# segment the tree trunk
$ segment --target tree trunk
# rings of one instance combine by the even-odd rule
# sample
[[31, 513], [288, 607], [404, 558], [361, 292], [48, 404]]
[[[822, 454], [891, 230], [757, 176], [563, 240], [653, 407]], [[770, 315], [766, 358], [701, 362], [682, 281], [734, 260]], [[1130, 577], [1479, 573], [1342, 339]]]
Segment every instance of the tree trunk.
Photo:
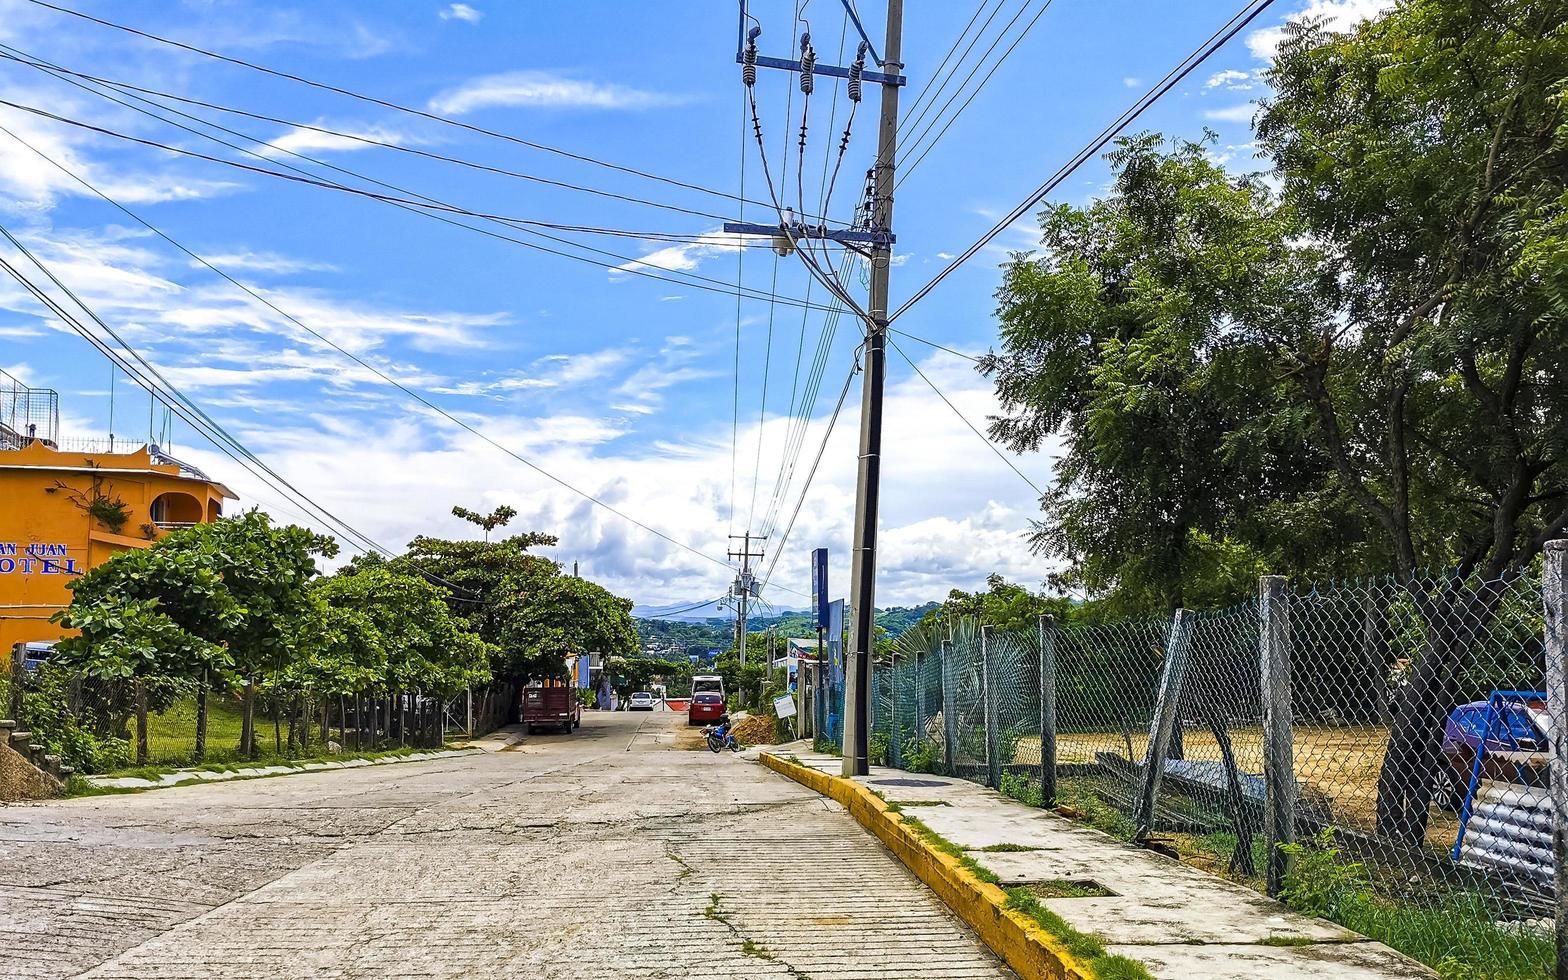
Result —
[[325, 697], [318, 703], [319, 721], [319, 743], [324, 750], [329, 740], [330, 731], [329, 727], [328, 706]]
[[281, 755], [283, 751], [281, 732], [281, 700], [275, 693], [271, 698], [271, 707], [274, 732], [274, 755]]
[[287, 729], [287, 744], [289, 756], [294, 756], [299, 748], [297, 720], [299, 713], [297, 700], [290, 700], [290, 711]]
[[1377, 830], [1380, 835], [1415, 847], [1425, 839], [1444, 727], [1449, 713], [1458, 700], [1459, 685], [1475, 641], [1494, 614], [1505, 587], [1496, 582], [1483, 584], [1479, 595], [1460, 584], [1445, 585], [1442, 596], [1432, 597], [1420, 593], [1421, 585], [1408, 587], [1423, 622], [1422, 652], [1409, 681], [1402, 687], [1396, 700], [1386, 753], [1378, 781]]
[[207, 673], [204, 671], [196, 693], [196, 719], [195, 742], [193, 757], [195, 762], [201, 762], [205, 759], [206, 749], [208, 714], [208, 692]]
[[147, 765], [149, 752], [148, 745], [148, 700], [145, 682], [137, 680], [134, 687], [135, 699], [135, 758], [138, 765]]
[[247, 678], [245, 682], [242, 705], [242, 724], [240, 750], [242, 755], [248, 759], [254, 759], [256, 754], [255, 725], [255, 687], [253, 678]]
[[407, 727], [409, 720], [407, 706], [405, 702], [405, 692], [397, 689], [394, 693], [397, 713], [398, 740], [400, 748], [407, 745]]

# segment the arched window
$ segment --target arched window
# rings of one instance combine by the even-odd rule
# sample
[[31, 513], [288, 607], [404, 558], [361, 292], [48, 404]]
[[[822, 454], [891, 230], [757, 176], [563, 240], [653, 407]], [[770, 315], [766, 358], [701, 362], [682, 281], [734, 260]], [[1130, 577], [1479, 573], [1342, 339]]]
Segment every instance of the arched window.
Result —
[[174, 528], [187, 526], [202, 522], [204, 514], [203, 506], [199, 500], [190, 494], [179, 492], [166, 492], [153, 499], [150, 510], [152, 522], [160, 528]]

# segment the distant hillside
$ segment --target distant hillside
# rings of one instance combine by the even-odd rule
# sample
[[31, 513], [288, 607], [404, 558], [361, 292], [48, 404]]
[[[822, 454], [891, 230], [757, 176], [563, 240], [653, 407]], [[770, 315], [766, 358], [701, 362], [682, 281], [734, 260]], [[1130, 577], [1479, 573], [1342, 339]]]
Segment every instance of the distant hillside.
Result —
[[[656, 648], [673, 653], [678, 646], [683, 653], [700, 652], [715, 648], [724, 649], [732, 645], [734, 632], [733, 618], [710, 617], [697, 621], [637, 617], [635, 622], [644, 651]], [[782, 636], [815, 637], [815, 622], [809, 613], [786, 611], [772, 616], [751, 616], [748, 626], [752, 633], [774, 627]], [[894, 607], [878, 610], [876, 622], [892, 636], [896, 637], [915, 624], [928, 612], [939, 607], [940, 603], [933, 602], [914, 607]]]

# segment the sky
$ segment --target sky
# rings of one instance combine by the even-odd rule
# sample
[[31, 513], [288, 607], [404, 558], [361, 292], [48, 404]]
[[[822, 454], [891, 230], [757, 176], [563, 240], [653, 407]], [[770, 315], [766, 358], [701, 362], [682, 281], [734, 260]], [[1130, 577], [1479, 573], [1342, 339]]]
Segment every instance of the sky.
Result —
[[[855, 376], [835, 421], [833, 409], [855, 363], [859, 332], [797, 259], [721, 234], [722, 220], [777, 221], [770, 194], [849, 221], [874, 156], [878, 91], [869, 84], [838, 162], [850, 102], [825, 75], [805, 106], [794, 75], [763, 69], [755, 92], [767, 165], [753, 135], [736, 58], [735, 2], [289, 2], [285, 0], [171, 0], [161, 4], [67, 0], [62, 5], [153, 34], [428, 114], [405, 112], [107, 28], [24, 0], [0, 0], [0, 223], [131, 347], [287, 481], [378, 545], [397, 552], [415, 535], [478, 536], [449, 510], [515, 507], [511, 530], [545, 530], [561, 542], [544, 552], [647, 608], [697, 603], [724, 593], [734, 576], [731, 535], [767, 533], [764, 600], [781, 609], [807, 605], [810, 550], [829, 548], [831, 593], [848, 591], [861, 378]], [[1237, 11], [1240, 0], [910, 0], [905, 13], [902, 145], [891, 290], [895, 307], [980, 236]], [[1025, 540], [1060, 444], [1004, 460], [973, 430], [1001, 410], [971, 361], [895, 334], [925, 378], [889, 351], [877, 604], [914, 604], [981, 587], [991, 572], [1037, 588], [1053, 568]], [[291, 522], [326, 526], [171, 416], [14, 281], [0, 275], [0, 370], [59, 393], [65, 439], [156, 440], [233, 488], [241, 500]], [[1194, 139], [1212, 130], [1214, 157], [1238, 173], [1261, 169], [1250, 132], [1265, 69], [1287, 19], [1313, 16], [1345, 28], [1387, 6], [1385, 0], [1282, 0], [1157, 104], [1133, 128]], [[1016, 222], [896, 322], [900, 330], [973, 356], [995, 345], [994, 295], [1008, 254], [1037, 246], [1035, 220]], [[808, 24], [820, 63], [848, 64], [855, 46], [838, 3], [754, 0], [761, 54], [790, 58]], [[163, 119], [111, 101], [78, 75], [50, 75], [19, 57], [143, 90]], [[1095, 159], [1048, 201], [1084, 205], [1108, 186], [1109, 170]], [[258, 172], [292, 167], [380, 198]], [[884, 50], [881, 3], [858, 3], [876, 51]], [[1032, 19], [1033, 26], [984, 84], [992, 63]], [[482, 215], [410, 210], [411, 198]], [[1005, 39], [973, 77], [968, 71], [1010, 22]], [[858, 303], [866, 293], [858, 266], [845, 275]], [[26, 263], [3, 241], [0, 256]]]

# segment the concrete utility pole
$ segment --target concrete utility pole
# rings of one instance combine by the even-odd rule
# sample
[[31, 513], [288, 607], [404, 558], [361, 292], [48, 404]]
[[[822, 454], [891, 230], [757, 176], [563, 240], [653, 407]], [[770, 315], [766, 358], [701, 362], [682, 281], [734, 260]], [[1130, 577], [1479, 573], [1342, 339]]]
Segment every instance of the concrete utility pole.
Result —
[[754, 576], [750, 569], [750, 560], [763, 558], [762, 550], [753, 552], [751, 545], [754, 540], [760, 544], [766, 538], [752, 535], [748, 532], [743, 535], [729, 535], [731, 539], [743, 539], [743, 544], [739, 552], [731, 548], [727, 557], [742, 560], [742, 569], [732, 587], [732, 593], [737, 599], [737, 650], [740, 666], [745, 668], [747, 657], [747, 624], [750, 599], [756, 589]]
[[[883, 398], [892, 242], [882, 241], [872, 245], [868, 329], [865, 349], [854, 545], [852, 553], [850, 659], [846, 673], [846, 702], [842, 774], [849, 777], [869, 773], [868, 750], [871, 697], [871, 661], [874, 650], [876, 549], [879, 504]], [[891, 233], [897, 140], [899, 84], [885, 80], [882, 85], [878, 149], [874, 175], [873, 231]], [[889, 76], [900, 73], [903, 0], [888, 0], [884, 68]]]

